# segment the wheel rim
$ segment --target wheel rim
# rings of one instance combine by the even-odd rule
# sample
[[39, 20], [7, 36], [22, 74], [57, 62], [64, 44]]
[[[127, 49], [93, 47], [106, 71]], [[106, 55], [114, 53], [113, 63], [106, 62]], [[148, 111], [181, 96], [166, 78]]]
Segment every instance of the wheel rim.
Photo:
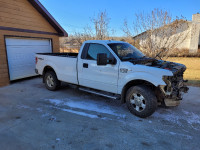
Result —
[[136, 111], [140, 112], [144, 110], [146, 106], [146, 102], [144, 97], [139, 93], [134, 93], [131, 95], [130, 102], [131, 104]]
[[54, 85], [54, 80], [52, 76], [50, 75], [48, 75], [46, 80], [47, 82], [47, 84], [49, 87], [53, 87]]

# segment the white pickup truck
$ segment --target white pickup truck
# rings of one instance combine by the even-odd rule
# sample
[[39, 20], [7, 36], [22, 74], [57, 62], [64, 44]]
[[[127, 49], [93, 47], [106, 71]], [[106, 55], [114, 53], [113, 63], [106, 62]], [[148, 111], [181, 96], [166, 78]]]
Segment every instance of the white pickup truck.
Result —
[[184, 85], [183, 74], [186, 69], [184, 65], [176, 63], [159, 60], [147, 57], [137, 49], [128, 43], [119, 41], [103, 40], [92, 40], [90, 41], [85, 41], [80, 49], [79, 53], [40, 53], [36, 54], [36, 73], [43, 76], [43, 81], [48, 90], [56, 90], [60, 85], [62, 81], [70, 84], [77, 85], [79, 89], [88, 92], [115, 99], [120, 99], [122, 103], [126, 103], [131, 113], [132, 113], [140, 117], [147, 117], [154, 113], [158, 105], [163, 104], [167, 106], [177, 106], [182, 98], [182, 93], [188, 91], [188, 88]]

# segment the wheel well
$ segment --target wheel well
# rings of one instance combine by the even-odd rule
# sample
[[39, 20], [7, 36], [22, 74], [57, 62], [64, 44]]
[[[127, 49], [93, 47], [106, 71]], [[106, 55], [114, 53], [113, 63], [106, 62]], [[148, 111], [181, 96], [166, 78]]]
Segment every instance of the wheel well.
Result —
[[121, 103], [125, 103], [126, 101], [126, 93], [129, 88], [133, 86], [140, 85], [145, 85], [149, 87], [150, 87], [154, 92], [157, 87], [151, 83], [147, 81], [143, 80], [133, 80], [129, 82], [123, 87], [123, 89], [121, 95]]
[[[52, 71], [56, 74], [56, 73], [52, 67], [48, 66], [46, 66], [43, 71], [43, 75], [42, 73], [43, 77], [43, 83], [44, 81], [44, 76], [46, 72], [51, 71]], [[56, 76], [57, 76], [58, 75], [56, 75]]]

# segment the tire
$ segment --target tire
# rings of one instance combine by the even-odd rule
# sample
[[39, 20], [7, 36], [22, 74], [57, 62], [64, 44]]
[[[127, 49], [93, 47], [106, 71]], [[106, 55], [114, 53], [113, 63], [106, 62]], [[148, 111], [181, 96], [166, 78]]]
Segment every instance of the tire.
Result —
[[154, 93], [149, 87], [141, 85], [137, 85], [139, 86], [134, 86], [128, 89], [126, 96], [126, 102], [127, 106], [131, 113], [139, 117], [144, 118], [151, 116], [155, 111], [157, 107], [157, 99]]
[[45, 73], [44, 78], [45, 85], [47, 89], [51, 91], [55, 91], [56, 90], [60, 87], [61, 83], [57, 78], [57, 77], [54, 71], [49, 71]]

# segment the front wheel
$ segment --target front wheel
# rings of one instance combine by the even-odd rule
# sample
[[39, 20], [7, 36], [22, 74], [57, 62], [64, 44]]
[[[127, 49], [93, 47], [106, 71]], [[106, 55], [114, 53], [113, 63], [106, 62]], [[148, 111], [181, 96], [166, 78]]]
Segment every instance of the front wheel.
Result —
[[60, 82], [57, 78], [56, 74], [54, 73], [56, 72], [50, 71], [49, 71], [45, 73], [44, 78], [45, 85], [48, 90], [54, 91], [58, 89], [61, 83]]
[[154, 93], [149, 87], [141, 85], [137, 85], [139, 86], [134, 86], [130, 88], [127, 92], [126, 97], [126, 102], [127, 106], [131, 113], [139, 117], [144, 118], [149, 116], [153, 114], [155, 111], [157, 107], [157, 99]]

